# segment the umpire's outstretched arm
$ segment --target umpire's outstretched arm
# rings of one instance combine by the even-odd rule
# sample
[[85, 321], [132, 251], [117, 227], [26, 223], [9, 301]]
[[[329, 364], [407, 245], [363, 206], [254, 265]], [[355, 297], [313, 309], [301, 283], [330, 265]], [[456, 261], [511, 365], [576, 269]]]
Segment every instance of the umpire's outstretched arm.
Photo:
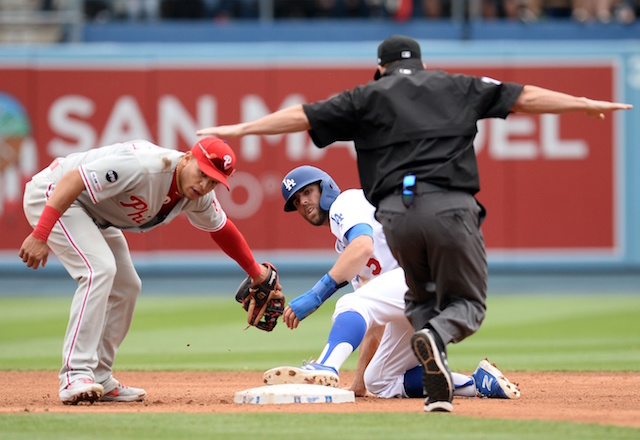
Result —
[[584, 97], [578, 97], [563, 93], [554, 91], [531, 85], [525, 85], [523, 90], [511, 110], [516, 113], [542, 114], [547, 113], [556, 114], [572, 112], [584, 112], [590, 117], [601, 120], [605, 119], [605, 114], [617, 110], [628, 110], [634, 107], [629, 104], [595, 100]]
[[289, 133], [304, 131], [311, 129], [309, 121], [303, 109], [302, 105], [298, 104], [275, 112], [264, 116], [254, 121], [222, 126], [205, 128], [197, 131], [197, 135], [211, 135], [223, 138], [234, 137], [241, 137], [247, 135], [263, 135]]

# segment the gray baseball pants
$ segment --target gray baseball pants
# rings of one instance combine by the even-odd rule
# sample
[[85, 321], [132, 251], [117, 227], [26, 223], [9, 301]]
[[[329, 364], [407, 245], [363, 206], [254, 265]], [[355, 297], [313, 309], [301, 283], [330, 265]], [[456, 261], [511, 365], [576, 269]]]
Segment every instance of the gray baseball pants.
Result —
[[451, 342], [459, 342], [479, 329], [486, 312], [487, 266], [483, 235], [480, 228], [482, 209], [474, 197], [464, 192], [444, 190], [422, 189], [418, 186], [412, 205], [408, 208], [403, 203], [401, 193], [389, 195], [380, 202], [376, 216], [382, 225], [389, 247], [400, 265], [404, 269], [409, 290], [405, 296], [405, 313], [416, 331], [430, 326], [438, 333], [445, 345]]
[[[55, 254], [78, 285], [72, 300], [68, 325], [64, 339], [62, 355], [63, 364], [59, 374], [61, 390], [76, 379], [87, 378], [101, 384], [110, 378], [117, 350], [129, 330], [138, 296], [141, 290], [141, 281], [133, 265], [127, 243], [122, 231], [115, 228], [100, 229], [79, 203], [75, 202], [61, 217], [52, 230], [47, 242], [50, 249]], [[24, 212], [30, 224], [35, 227], [45, 205], [52, 183], [46, 176], [46, 170], [34, 177], [25, 187]]]

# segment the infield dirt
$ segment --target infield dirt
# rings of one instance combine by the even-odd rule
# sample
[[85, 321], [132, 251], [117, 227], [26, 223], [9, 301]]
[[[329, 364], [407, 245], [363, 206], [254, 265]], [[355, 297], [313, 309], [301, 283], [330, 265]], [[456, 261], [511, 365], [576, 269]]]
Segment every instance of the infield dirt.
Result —
[[[59, 401], [56, 372], [0, 372], [0, 413], [39, 412], [61, 413], [65, 412], [94, 413], [150, 412], [223, 413], [246, 412], [368, 412], [422, 412], [422, 399], [393, 399], [357, 398], [355, 403], [340, 403], [270, 405], [236, 404], [234, 398], [236, 392], [263, 385], [261, 372], [117, 372], [116, 376], [122, 383], [145, 388], [148, 394], [146, 402], [126, 403], [98, 402], [92, 405], [65, 406]], [[568, 421], [634, 427], [640, 427], [640, 375], [635, 373], [551, 373], [510, 372], [506, 375], [521, 388], [520, 400], [482, 399], [474, 398], [454, 398], [454, 415], [488, 418]], [[353, 372], [343, 372], [341, 376], [341, 387], [348, 387], [353, 377]]]

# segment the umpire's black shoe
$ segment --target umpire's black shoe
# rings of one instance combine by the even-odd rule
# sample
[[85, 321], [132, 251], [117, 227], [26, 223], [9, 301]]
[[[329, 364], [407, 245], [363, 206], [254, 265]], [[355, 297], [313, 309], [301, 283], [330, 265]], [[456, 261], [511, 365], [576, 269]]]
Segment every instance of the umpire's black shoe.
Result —
[[446, 349], [439, 336], [432, 329], [423, 329], [413, 334], [411, 342], [413, 351], [422, 365], [423, 369], [423, 385], [426, 396], [424, 410], [426, 412], [440, 411], [445, 412], [449, 412], [453, 411], [453, 406], [451, 402], [453, 398], [453, 382], [451, 373], [449, 369], [446, 353]]

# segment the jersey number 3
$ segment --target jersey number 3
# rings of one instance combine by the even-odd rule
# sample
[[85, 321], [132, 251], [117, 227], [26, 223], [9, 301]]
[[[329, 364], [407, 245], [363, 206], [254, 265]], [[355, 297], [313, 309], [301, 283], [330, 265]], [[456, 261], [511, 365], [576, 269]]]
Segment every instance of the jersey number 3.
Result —
[[381, 265], [378, 260], [374, 259], [375, 258], [370, 258], [366, 265], [366, 266], [370, 268], [371, 270], [372, 275], [375, 276], [379, 275], [381, 271]]

